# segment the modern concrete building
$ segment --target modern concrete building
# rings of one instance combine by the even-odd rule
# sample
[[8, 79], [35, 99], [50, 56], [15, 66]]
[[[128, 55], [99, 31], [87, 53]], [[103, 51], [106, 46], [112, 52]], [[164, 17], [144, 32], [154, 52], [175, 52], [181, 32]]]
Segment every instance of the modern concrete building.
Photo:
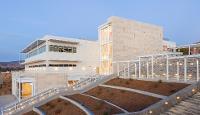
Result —
[[107, 22], [99, 26], [98, 30], [99, 34], [98, 37], [99, 41], [93, 41], [83, 40], [71, 38], [67, 38], [54, 36], [46, 36], [33, 42], [21, 51], [27, 56], [24, 63], [25, 69], [23, 73], [15, 72], [12, 73], [13, 77], [12, 84], [13, 94], [20, 99], [32, 96], [44, 90], [56, 87], [60, 87], [75, 83], [77, 81], [88, 76], [98, 74], [106, 75], [111, 74], [116, 72], [118, 68], [114, 65], [115, 62], [131, 60], [137, 59], [138, 56], [146, 55], [151, 54], [151, 55], [163, 52], [163, 31], [162, 27], [150, 24], [143, 23], [139, 22], [118, 17], [110, 17]]
[[99, 45], [97, 41], [91, 41], [71, 38], [67, 38], [54, 36], [44, 36], [44, 37], [33, 42], [21, 51], [25, 54], [26, 59], [24, 63], [25, 67], [25, 72], [18, 74], [13, 71], [13, 94], [17, 96], [22, 98], [31, 96], [49, 88], [65, 86], [68, 84], [72, 84], [77, 81], [83, 78], [88, 77], [88, 75], [92, 75], [96, 74], [99, 64], [99, 52], [98, 54]]
[[136, 58], [138, 56], [159, 53], [163, 51], [163, 45], [162, 47], [163, 41], [163, 31], [162, 27], [150, 24], [144, 23], [139, 22], [131, 20], [118, 17], [111, 17], [107, 20], [108, 21], [100, 26], [99, 26], [98, 30], [99, 34], [100, 50], [100, 73], [103, 74], [110, 74], [114, 72], [115, 70], [113, 64], [113, 62], [117, 61], [132, 60]]

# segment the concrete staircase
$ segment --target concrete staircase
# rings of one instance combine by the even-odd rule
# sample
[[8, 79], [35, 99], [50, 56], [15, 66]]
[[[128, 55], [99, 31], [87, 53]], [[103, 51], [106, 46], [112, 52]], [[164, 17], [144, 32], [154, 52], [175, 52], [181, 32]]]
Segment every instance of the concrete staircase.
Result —
[[189, 98], [188, 99], [181, 102], [174, 107], [173, 107], [166, 112], [160, 115], [200, 115], [200, 92], [198, 92], [198, 93]]

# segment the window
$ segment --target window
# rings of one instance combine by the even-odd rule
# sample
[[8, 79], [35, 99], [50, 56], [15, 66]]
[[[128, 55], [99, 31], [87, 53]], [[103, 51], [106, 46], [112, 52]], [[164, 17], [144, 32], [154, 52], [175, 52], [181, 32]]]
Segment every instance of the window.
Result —
[[76, 64], [49, 64], [49, 67], [76, 67]]
[[31, 57], [42, 53], [46, 51], [46, 45], [43, 46], [30, 52], [26, 54], [26, 58], [30, 58]]
[[46, 67], [46, 64], [41, 64], [39, 65], [33, 65], [29, 66], [29, 68], [42, 67]]
[[49, 51], [57, 52], [61, 52], [72, 53], [77, 53], [77, 51], [76, 47], [64, 46], [50, 45], [49, 47]]

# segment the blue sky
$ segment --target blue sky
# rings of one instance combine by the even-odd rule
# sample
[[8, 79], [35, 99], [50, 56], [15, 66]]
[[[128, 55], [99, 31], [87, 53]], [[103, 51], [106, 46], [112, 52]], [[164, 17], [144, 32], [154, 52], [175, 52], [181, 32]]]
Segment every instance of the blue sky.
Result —
[[119, 16], [140, 21], [144, 22], [151, 23], [163, 26], [164, 30], [164, 36], [168, 38], [173, 41], [175, 41], [179, 44], [183, 44], [192, 43], [200, 40], [200, 0], [31, 0], [0, 0], [0, 61], [4, 61], [19, 60], [19, 51], [32, 41], [43, 36], [47, 34], [69, 37], [82, 38], [87, 38], [92, 40], [97, 39], [98, 34], [97, 31], [97, 26], [105, 22], [109, 16]]

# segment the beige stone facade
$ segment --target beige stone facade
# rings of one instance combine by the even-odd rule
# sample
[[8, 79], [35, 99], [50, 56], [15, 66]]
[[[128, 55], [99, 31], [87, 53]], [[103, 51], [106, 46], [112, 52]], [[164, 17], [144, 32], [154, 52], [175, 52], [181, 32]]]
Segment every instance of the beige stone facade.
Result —
[[143, 55], [154, 54], [162, 52], [162, 48], [163, 48], [162, 44], [163, 40], [163, 31], [162, 27], [150, 24], [143, 23], [118, 17], [110, 17], [107, 22], [99, 27], [99, 31], [100, 51], [100, 73], [105, 74], [109, 74], [113, 73], [113, 62], [119, 61], [132, 60], [139, 56]]

